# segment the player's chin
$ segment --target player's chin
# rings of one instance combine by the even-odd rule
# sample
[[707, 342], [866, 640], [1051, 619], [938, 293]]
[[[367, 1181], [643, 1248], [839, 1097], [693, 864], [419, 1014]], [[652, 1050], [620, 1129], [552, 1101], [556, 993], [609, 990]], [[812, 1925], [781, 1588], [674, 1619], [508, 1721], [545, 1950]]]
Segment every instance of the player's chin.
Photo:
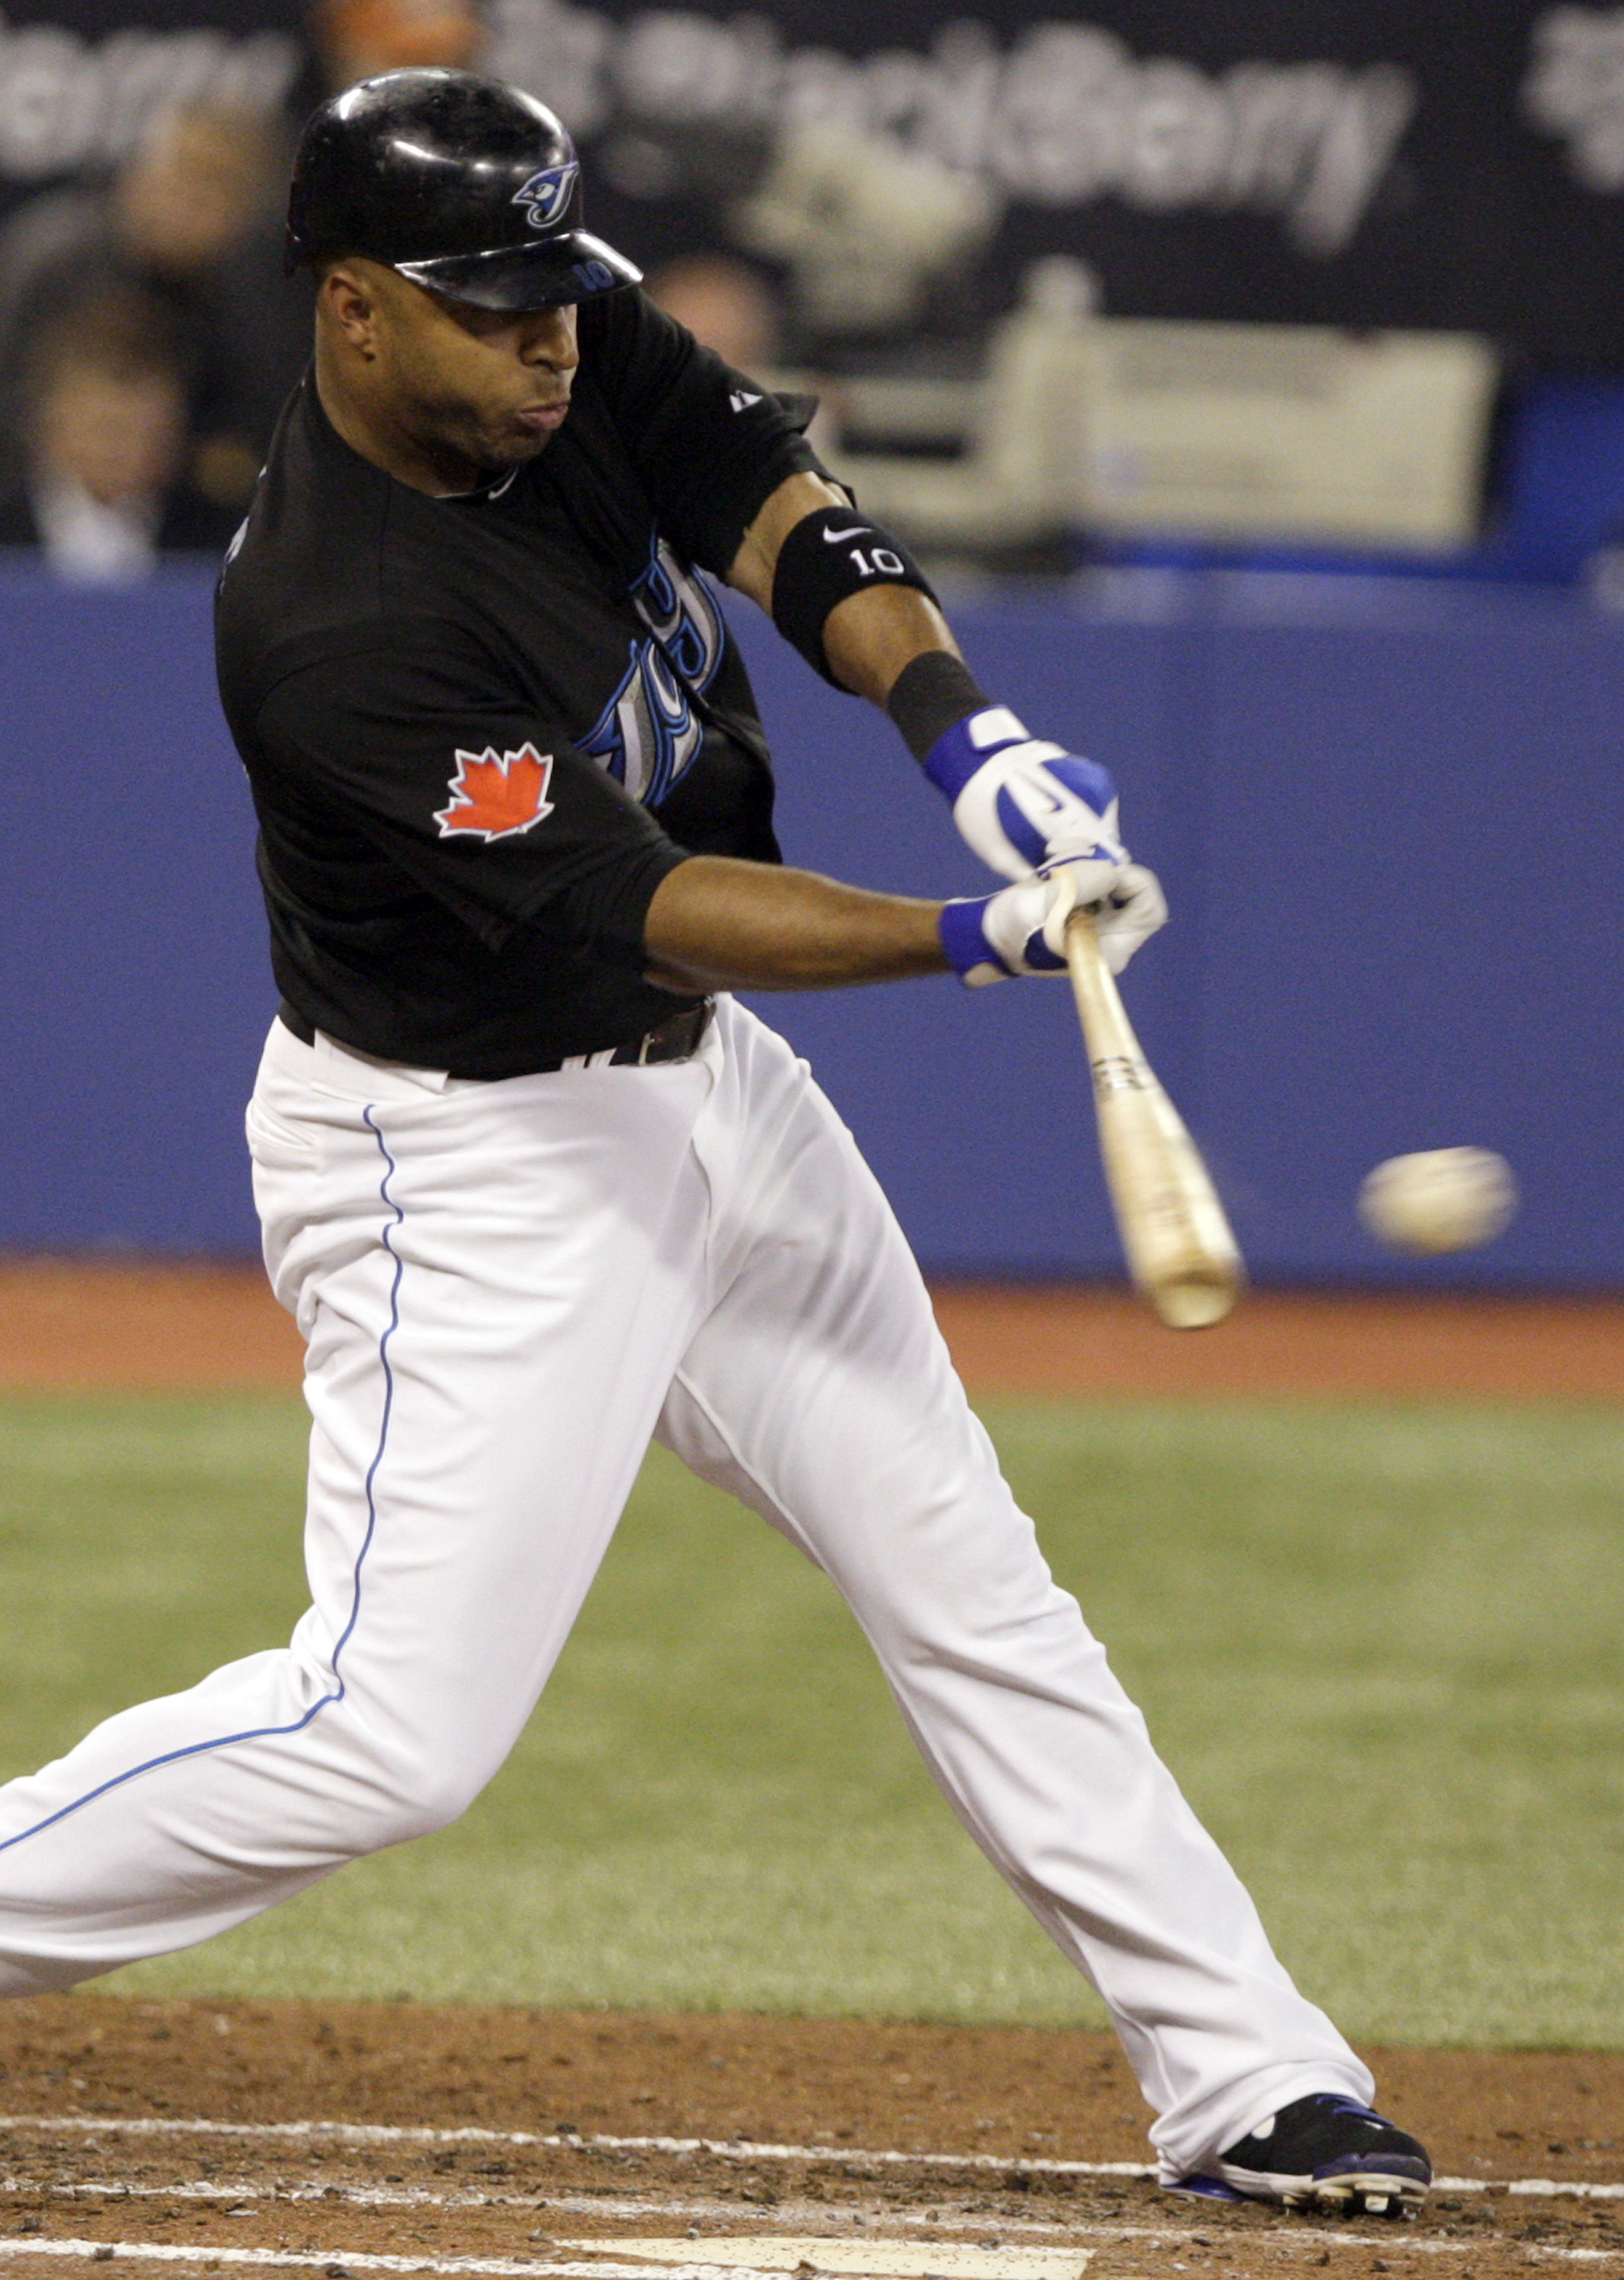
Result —
[[496, 455], [503, 465], [520, 465], [543, 451], [562, 425], [567, 409], [566, 405], [511, 414], [502, 424], [502, 434], [495, 440]]
[[516, 431], [510, 426], [496, 433], [487, 432], [481, 438], [476, 457], [482, 466], [492, 470], [511, 471], [533, 460], [546, 446], [550, 435], [536, 435], [522, 430]]

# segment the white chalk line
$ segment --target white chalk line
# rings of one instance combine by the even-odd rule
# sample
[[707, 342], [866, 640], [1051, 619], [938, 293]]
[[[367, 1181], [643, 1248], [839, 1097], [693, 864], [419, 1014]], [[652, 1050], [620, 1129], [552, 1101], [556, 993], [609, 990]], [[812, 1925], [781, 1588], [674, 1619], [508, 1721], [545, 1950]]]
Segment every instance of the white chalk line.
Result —
[[[43, 2256], [163, 2262], [208, 2262], [252, 2267], [343, 2268], [350, 2272], [417, 2273], [496, 2276], [499, 2280], [657, 2280], [647, 2264], [613, 2263], [610, 2259], [558, 2262], [535, 2259], [451, 2257], [327, 2250], [319, 2252], [229, 2247], [205, 2242], [195, 2245], [22, 2238], [0, 2239], [0, 2257]], [[696, 2264], [660, 2268], [658, 2280], [738, 2280], [738, 2267]]]
[[[65, 2184], [19, 2177], [0, 2177], [0, 2196], [124, 2203], [146, 2199], [219, 2204], [224, 2214], [248, 2218], [289, 2206], [339, 2211], [347, 2207], [450, 2213], [505, 2208], [545, 2216], [590, 2216], [614, 2222], [658, 2217], [725, 2224], [735, 2239], [767, 2238], [789, 2221], [827, 2226], [840, 2216], [825, 2203], [785, 2199], [758, 2216], [729, 2201], [662, 2196], [563, 2196], [482, 2193], [438, 2194], [426, 2188], [302, 2186], [270, 2187], [210, 2181], [187, 2181], [174, 2184], [130, 2184], [119, 2178]], [[982, 2246], [994, 2233], [1002, 2245], [1018, 2238], [1047, 2244], [1075, 2234], [1112, 2236], [1126, 2230], [1141, 2238], [1189, 2238], [1188, 2233], [1157, 2228], [1125, 2228], [1112, 2219], [1072, 2220], [1017, 2217], [887, 2209], [884, 2221], [887, 2230], [975, 2235]], [[865, 2226], [827, 2238], [857, 2243], [882, 2237]], [[1414, 2245], [1406, 2230], [1401, 2237], [1405, 2246]], [[1340, 2229], [1332, 2238], [1350, 2238]]]
[[[540, 2253], [521, 2258], [442, 2257], [341, 2250], [296, 2251], [276, 2248], [235, 2248], [207, 2242], [194, 2244], [0, 2238], [0, 2259], [32, 2256], [175, 2263], [213, 2263], [250, 2268], [340, 2268], [350, 2275], [368, 2272], [490, 2276], [490, 2280], [783, 2280], [772, 2268], [695, 2262], [651, 2268], [648, 2263], [615, 2262], [616, 2244], [607, 2239], [601, 2258], [553, 2261]], [[1244, 2239], [1267, 2255], [1289, 2258], [1296, 2250], [1321, 2246], [1364, 2249], [1386, 2246], [1394, 2253], [1481, 2257], [1488, 2248], [1514, 2245], [1527, 2260], [1617, 2265], [1624, 2251], [1416, 2237], [1406, 2231], [1357, 2232], [1294, 2224], [1289, 2233], [1247, 2234]], [[1108, 2243], [1144, 2242], [1189, 2246], [1200, 2239], [1212, 2245], [1213, 2234], [1152, 2227], [1090, 2224], [1071, 2228], [1074, 2239]], [[1241, 2235], [1228, 2244], [1238, 2250]]]
[[[167, 2137], [224, 2137], [257, 2142], [312, 2140], [358, 2145], [397, 2144], [512, 2145], [520, 2147], [706, 2154], [738, 2161], [802, 2161], [1122, 2177], [1151, 2181], [1158, 2172], [1151, 2165], [965, 2153], [949, 2153], [832, 2145], [800, 2146], [748, 2140], [504, 2131], [471, 2125], [448, 2130], [422, 2125], [381, 2125], [317, 2121], [261, 2123], [163, 2117], [0, 2116], [0, 2130]], [[1498, 2193], [1536, 2198], [1574, 2197], [1595, 2200], [1624, 2199], [1624, 2183], [1440, 2176], [1434, 2179], [1434, 2192]]]
[[[173, 2184], [134, 2184], [120, 2178], [70, 2183], [7, 2176], [0, 2178], [0, 2197], [27, 2197], [121, 2202], [150, 2199], [223, 2205], [227, 2214], [250, 2214], [250, 2204], [464, 2211], [502, 2207], [555, 2215], [594, 2215], [614, 2221], [663, 2215], [765, 2228], [782, 2222], [789, 2213], [827, 2223], [836, 2215], [820, 2201], [781, 2200], [758, 2219], [731, 2201], [664, 2196], [571, 2196], [485, 2193], [438, 2194], [426, 2188], [335, 2187], [328, 2185], [274, 2186], [189, 2180]], [[887, 2213], [888, 2224], [976, 2235], [1062, 2234], [1072, 2229], [1064, 2221], [999, 2216], [994, 2228], [985, 2214], [970, 2215], [899, 2210]], [[866, 2232], [858, 2228], [850, 2237], [861, 2239]]]
[[416, 2125], [378, 2125], [309, 2121], [273, 2123], [226, 2122], [164, 2117], [75, 2117], [0, 2116], [0, 2130], [70, 2130], [90, 2136], [113, 2132], [150, 2136], [219, 2136], [259, 2141], [316, 2139], [358, 2145], [398, 2144], [444, 2145], [472, 2144], [550, 2149], [624, 2151], [687, 2154], [704, 2153], [741, 2161], [817, 2161], [910, 2167], [928, 2166], [993, 2171], [1111, 2176], [1141, 2179], [1155, 2176], [1153, 2167], [1136, 2162], [1099, 2162], [974, 2153], [914, 2153], [830, 2145], [809, 2147], [740, 2139], [722, 2140], [659, 2136], [628, 2137], [569, 2132], [539, 2133], [502, 2131], [472, 2125], [449, 2130]]
[[[985, 2217], [954, 2227], [931, 2225], [927, 2238], [901, 2241], [860, 2224], [841, 2235], [827, 2230], [786, 2237], [780, 2230], [736, 2230], [740, 2212], [731, 2203], [712, 2202], [695, 2209], [660, 2201], [637, 2203], [583, 2199], [566, 2208], [557, 2201], [545, 2205], [551, 2215], [585, 2215], [609, 2221], [700, 2214], [729, 2230], [711, 2235], [708, 2257], [675, 2238], [656, 2241], [617, 2236], [558, 2240], [533, 2232], [537, 2247], [524, 2252], [518, 2268], [544, 2279], [572, 2270], [571, 2257], [592, 2257], [591, 2273], [603, 2280], [606, 2260], [632, 2258], [692, 2268], [697, 2263], [782, 2273], [813, 2251], [830, 2259], [826, 2270], [858, 2275], [869, 2280], [888, 2272], [912, 2275], [916, 2263], [930, 2280], [1053, 2280], [1052, 2266], [1070, 2267], [1081, 2254], [1063, 2227], [1009, 2224], [989, 2238]], [[42, 2199], [97, 2198], [104, 2201], [219, 2199], [226, 2216], [260, 2216], [292, 2203], [335, 2209], [319, 2189], [270, 2191], [123, 2185], [37, 2186], [31, 2181], [8, 2180], [0, 2184]], [[535, 2204], [428, 2195], [413, 2196], [345, 2193], [339, 2197], [346, 2206], [404, 2206], [417, 2212], [511, 2206], [538, 2213]], [[779, 2208], [779, 2225], [796, 2215], [812, 2225], [827, 2224], [827, 2211], [811, 2203]], [[980, 2235], [972, 2245], [941, 2239], [938, 2234], [951, 2228]], [[1011, 2241], [1007, 2234], [1043, 2230], [1042, 2243]], [[917, 2234], [926, 2220], [904, 2215], [898, 2222]], [[27, 2253], [27, 2244], [0, 2240], [0, 2256], [12, 2245]], [[330, 2262], [354, 2261], [329, 2251]]]
[[[437, 2193], [427, 2188], [311, 2185], [261, 2186], [247, 2182], [188, 2180], [173, 2184], [135, 2184], [118, 2178], [69, 2183], [12, 2176], [0, 2177], [0, 2196], [116, 2201], [152, 2199], [222, 2204], [227, 2214], [250, 2215], [250, 2204], [452, 2210], [508, 2208], [555, 2215], [594, 2215], [615, 2221], [662, 2215], [767, 2228], [794, 2213], [807, 2220], [828, 2223], [837, 2214], [819, 2201], [781, 2200], [757, 2220], [732, 2201], [678, 2196], [505, 2194], [471, 2190], [457, 2194]], [[1063, 2220], [999, 2216], [994, 2227], [985, 2214], [973, 2215], [888, 2210], [887, 2223], [976, 2235], [1058, 2234], [1070, 2230]]]

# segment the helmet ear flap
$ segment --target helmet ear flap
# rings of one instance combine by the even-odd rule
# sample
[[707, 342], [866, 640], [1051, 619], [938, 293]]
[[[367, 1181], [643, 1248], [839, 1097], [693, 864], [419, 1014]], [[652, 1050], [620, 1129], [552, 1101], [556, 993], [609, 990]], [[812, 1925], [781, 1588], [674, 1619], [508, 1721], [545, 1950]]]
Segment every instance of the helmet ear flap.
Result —
[[283, 243], [282, 260], [283, 274], [292, 276], [305, 258], [304, 215], [306, 186], [296, 166], [289, 187]]

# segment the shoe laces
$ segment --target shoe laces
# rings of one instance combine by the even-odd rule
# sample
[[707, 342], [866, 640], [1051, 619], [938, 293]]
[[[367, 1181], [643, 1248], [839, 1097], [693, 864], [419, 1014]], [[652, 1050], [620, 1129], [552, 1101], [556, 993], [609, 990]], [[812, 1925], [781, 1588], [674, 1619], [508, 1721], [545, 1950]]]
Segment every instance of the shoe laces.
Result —
[[1328, 2114], [1345, 2114], [1388, 2128], [1394, 2126], [1377, 2112], [1346, 2094], [1334, 2093], [1315, 2093], [1314, 2104]]

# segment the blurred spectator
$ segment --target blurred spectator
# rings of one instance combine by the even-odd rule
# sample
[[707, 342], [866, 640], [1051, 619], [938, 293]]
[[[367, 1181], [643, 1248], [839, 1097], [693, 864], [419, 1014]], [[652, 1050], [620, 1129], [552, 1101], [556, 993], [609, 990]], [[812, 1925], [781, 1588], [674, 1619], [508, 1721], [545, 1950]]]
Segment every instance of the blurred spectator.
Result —
[[165, 308], [183, 366], [192, 431], [199, 438], [200, 468], [211, 490], [223, 504], [240, 505], [252, 486], [274, 412], [265, 375], [268, 360], [276, 366], [277, 401], [302, 367], [308, 348], [308, 308], [296, 292], [273, 298], [286, 338], [280, 353], [266, 343], [263, 314], [257, 335], [244, 340], [242, 317], [262, 295], [246, 281], [232, 289], [231, 264], [266, 221], [281, 156], [275, 135], [262, 119], [239, 111], [184, 106], [160, 115], [110, 187], [50, 191], [24, 206], [0, 234], [0, 409], [16, 455], [22, 371], [30, 339], [76, 298], [131, 288]]
[[117, 183], [109, 220], [123, 255], [158, 275], [182, 282], [210, 268], [240, 242], [268, 192], [273, 156], [263, 121], [241, 111], [189, 107], [163, 114]]
[[65, 308], [37, 333], [25, 358], [22, 379], [23, 472], [0, 500], [0, 544], [36, 546], [59, 576], [85, 581], [132, 581], [149, 574], [164, 550], [224, 549], [234, 518], [199, 496], [186, 481], [187, 409], [184, 372], [163, 311], [127, 289]]
[[308, 20], [325, 83], [323, 93], [336, 93], [361, 80], [389, 70], [409, 67], [473, 68], [485, 34], [479, 9], [464, 0], [317, 0]]
[[780, 345], [780, 311], [774, 290], [759, 272], [733, 256], [705, 253], [679, 258], [653, 272], [645, 281], [648, 296], [730, 365], [750, 374], [759, 374], [777, 363]]
[[838, 343], [904, 341], [916, 334], [935, 299], [969, 283], [977, 259], [999, 217], [999, 201], [977, 180], [879, 135], [858, 133], [847, 126], [821, 122], [789, 127], [759, 187], [729, 213], [730, 231], [748, 250], [786, 266], [798, 353], [826, 351]]
[[[651, 273], [676, 261], [734, 243], [732, 216], [739, 203], [758, 189], [774, 158], [777, 135], [765, 120], [709, 117], [700, 124], [643, 117], [629, 107], [589, 137], [582, 156], [588, 226]], [[499, 12], [492, 50], [493, 65], [499, 67], [505, 55], [504, 25], [512, 23], [512, 10]]]

